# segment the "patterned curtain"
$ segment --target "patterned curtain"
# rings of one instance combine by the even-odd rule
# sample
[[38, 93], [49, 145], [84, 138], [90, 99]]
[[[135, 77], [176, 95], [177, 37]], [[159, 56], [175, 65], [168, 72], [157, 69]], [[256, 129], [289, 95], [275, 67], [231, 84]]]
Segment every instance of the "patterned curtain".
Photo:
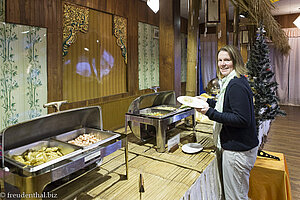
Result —
[[159, 86], [159, 40], [158, 35], [156, 35], [158, 32], [158, 27], [143, 23], [139, 22], [138, 25], [138, 53], [139, 75], [139, 89], [141, 90], [153, 87], [154, 86]]
[[1, 130], [8, 126], [40, 116], [47, 113], [47, 111], [42, 105], [47, 102], [47, 70], [46, 51], [47, 47], [46, 38], [46, 29], [44, 28], [31, 27], [27, 26], [1, 23], [0, 28], [0, 116], [1, 114], [0, 126]]

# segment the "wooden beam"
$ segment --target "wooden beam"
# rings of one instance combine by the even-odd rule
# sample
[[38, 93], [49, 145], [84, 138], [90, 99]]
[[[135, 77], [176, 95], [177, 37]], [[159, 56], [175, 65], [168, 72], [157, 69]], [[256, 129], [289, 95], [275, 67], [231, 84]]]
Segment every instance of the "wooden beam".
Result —
[[181, 60], [180, 25], [180, 0], [164, 0], [160, 1], [159, 22], [159, 30], [160, 34], [159, 45], [159, 83], [161, 91], [170, 90], [174, 90], [178, 97], [181, 93], [181, 83], [180, 79], [181, 67]]
[[225, 45], [228, 44], [228, 22], [227, 24], [228, 18], [228, 0], [220, 0], [220, 24], [219, 22], [217, 30], [218, 40], [218, 49], [219, 49]]
[[199, 15], [200, 1], [196, 0], [189, 0], [190, 9], [189, 11], [188, 28], [188, 32], [187, 53], [187, 80], [186, 91], [186, 95], [191, 96], [195, 96], [196, 94], [196, 87], [197, 83], [196, 79], [197, 75], [198, 51], [198, 47], [199, 19]]
[[238, 46], [239, 38], [239, 7], [235, 7], [234, 10], [233, 28], [233, 45], [237, 47]]

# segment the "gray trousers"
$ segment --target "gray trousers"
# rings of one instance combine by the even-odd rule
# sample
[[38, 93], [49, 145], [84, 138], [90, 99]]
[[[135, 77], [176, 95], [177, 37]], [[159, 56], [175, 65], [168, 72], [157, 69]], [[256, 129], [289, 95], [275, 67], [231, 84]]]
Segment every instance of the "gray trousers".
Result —
[[247, 151], [235, 151], [223, 150], [222, 155], [222, 162], [223, 182], [225, 197], [226, 200], [248, 200], [249, 182], [250, 172], [253, 167], [256, 160], [257, 155], [258, 147], [252, 149]]

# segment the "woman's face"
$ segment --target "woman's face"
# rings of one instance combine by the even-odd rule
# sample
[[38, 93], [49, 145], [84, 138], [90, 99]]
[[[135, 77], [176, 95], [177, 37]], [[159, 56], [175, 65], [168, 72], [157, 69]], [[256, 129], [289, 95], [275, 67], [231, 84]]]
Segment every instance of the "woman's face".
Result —
[[234, 69], [233, 62], [230, 57], [228, 53], [229, 52], [224, 51], [220, 51], [218, 55], [218, 66], [221, 73], [224, 77], [230, 74]]

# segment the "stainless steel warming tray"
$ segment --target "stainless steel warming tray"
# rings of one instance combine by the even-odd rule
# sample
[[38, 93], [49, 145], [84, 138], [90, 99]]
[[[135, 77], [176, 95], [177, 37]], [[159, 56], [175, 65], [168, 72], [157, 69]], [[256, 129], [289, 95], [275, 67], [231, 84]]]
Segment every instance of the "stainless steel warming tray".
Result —
[[[17, 148], [10, 150], [6, 151], [5, 153], [5, 157], [6, 161], [28, 172], [36, 172], [42, 169], [44, 169], [61, 161], [64, 160], [68, 159], [82, 153], [82, 152], [81, 148], [70, 144], [50, 139], [46, 139], [46, 140], [39, 141], [34, 143]], [[20, 155], [29, 150], [39, 150], [43, 148], [44, 147], [56, 147], [60, 148], [60, 149], [63, 154], [64, 155], [60, 157], [49, 161], [39, 165], [33, 166], [26, 165], [13, 159], [13, 156]]]
[[[89, 169], [100, 165], [102, 158], [110, 154], [123, 147], [124, 148], [126, 171], [126, 177], [128, 177], [128, 144], [126, 135], [107, 130], [103, 130], [101, 106], [92, 106], [90, 107], [78, 108], [50, 114], [8, 127], [0, 132], [1, 150], [3, 157], [1, 157], [0, 182], [2, 188], [7, 188], [3, 185], [15, 186], [20, 194], [24, 192], [27, 194], [38, 192], [40, 195], [48, 184], [63, 178], [80, 170], [87, 168]], [[57, 146], [63, 149], [65, 155], [36, 166], [27, 166], [11, 158], [11, 156], [21, 154], [29, 149], [38, 149], [45, 146], [50, 147]], [[68, 139], [73, 139], [82, 134], [94, 134], [100, 141], [85, 147], [76, 146], [68, 143]]]
[[73, 140], [79, 136], [85, 134], [90, 134], [92, 135], [99, 140], [98, 142], [91, 144], [87, 146], [81, 146], [73, 144], [74, 145], [85, 149], [89, 149], [94, 148], [103, 144], [109, 141], [117, 138], [120, 137], [120, 134], [109, 131], [95, 129], [89, 128], [81, 128], [76, 130], [75, 130], [62, 134], [55, 136], [54, 138], [57, 140], [68, 143], [71, 140]]
[[164, 152], [166, 143], [166, 131], [171, 127], [177, 122], [189, 116], [192, 116], [192, 122], [195, 127], [195, 110], [192, 108], [182, 108], [178, 105], [176, 105], [175, 92], [173, 91], [165, 91], [144, 95], [139, 97], [134, 100], [129, 107], [128, 111], [125, 115], [125, 128], [127, 129], [128, 124], [136, 137], [143, 141], [149, 139], [153, 134], [156, 138], [156, 144], [158, 152]]
[[161, 105], [159, 106], [158, 106], [147, 108], [142, 109], [138, 111], [138, 114], [145, 117], [157, 118], [160, 119], [169, 117], [179, 112], [184, 110], [188, 110], [189, 109], [180, 108], [179, 106], [165, 105]]

